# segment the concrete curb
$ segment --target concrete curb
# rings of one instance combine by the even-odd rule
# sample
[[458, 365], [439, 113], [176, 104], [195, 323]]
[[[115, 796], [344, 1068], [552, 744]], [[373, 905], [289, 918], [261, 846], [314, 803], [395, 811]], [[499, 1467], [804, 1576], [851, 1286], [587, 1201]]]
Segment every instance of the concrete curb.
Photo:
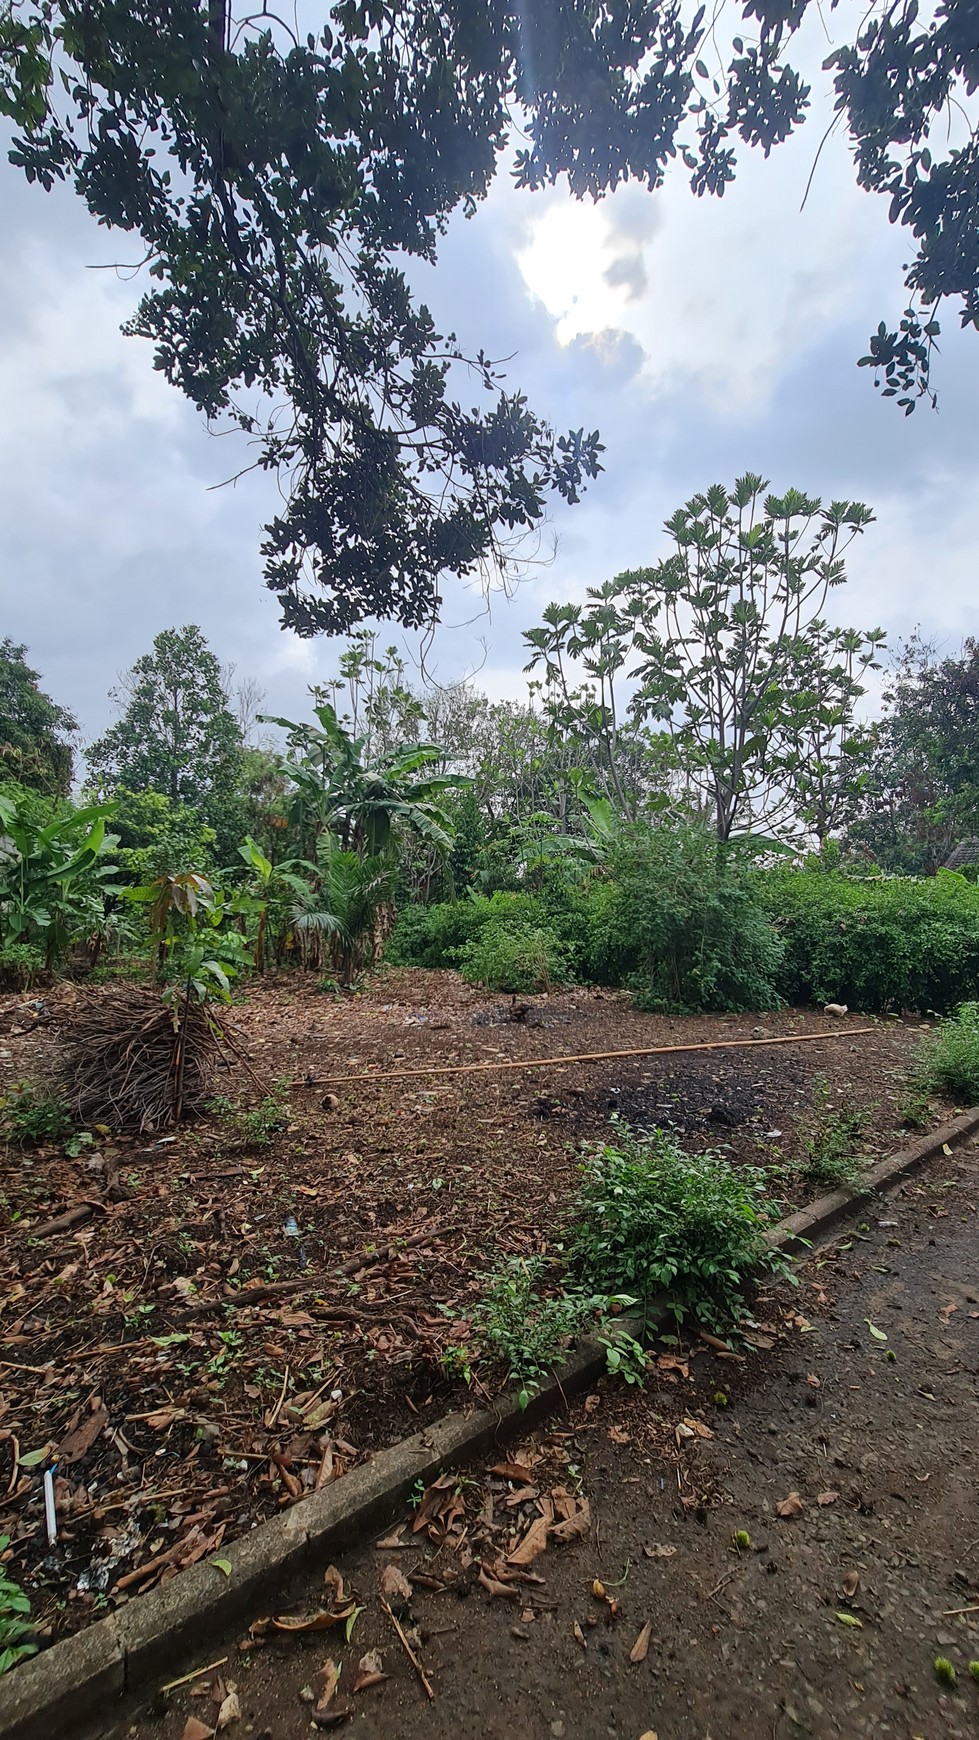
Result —
[[[451, 1414], [346, 1474], [336, 1485], [303, 1500], [221, 1550], [231, 1574], [204, 1560], [160, 1587], [120, 1606], [113, 1614], [22, 1664], [0, 1680], [0, 1740], [65, 1740], [115, 1698], [137, 1689], [150, 1694], [154, 1680], [180, 1671], [182, 1656], [202, 1649], [210, 1637], [265, 1605], [294, 1574], [325, 1565], [338, 1553], [391, 1520], [419, 1479], [426, 1482], [553, 1412], [563, 1399], [593, 1385], [606, 1370], [605, 1348], [589, 1338], [522, 1411], [513, 1395], [503, 1396], [491, 1409]], [[866, 1200], [867, 1194], [888, 1188], [979, 1128], [979, 1109], [972, 1110], [873, 1167], [859, 1193], [838, 1190], [772, 1228], [769, 1243], [797, 1255]], [[623, 1319], [623, 1327], [641, 1334], [642, 1324]]]

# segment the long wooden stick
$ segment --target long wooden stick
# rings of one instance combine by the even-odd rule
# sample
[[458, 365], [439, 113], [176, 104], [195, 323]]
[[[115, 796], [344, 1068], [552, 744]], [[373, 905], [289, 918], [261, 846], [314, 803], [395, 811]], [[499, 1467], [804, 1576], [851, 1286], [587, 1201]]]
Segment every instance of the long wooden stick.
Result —
[[494, 1060], [458, 1065], [443, 1064], [351, 1076], [335, 1075], [317, 1078], [312, 1081], [295, 1082], [294, 1086], [318, 1087], [341, 1083], [348, 1085], [434, 1075], [525, 1069], [570, 1064], [733, 1048], [760, 1047], [831, 1040], [871, 1033], [877, 1030], [869, 1026], [815, 1034], [791, 1035], [759, 1039], [740, 1039], [642, 1048], [575, 1055], [500, 1061]]

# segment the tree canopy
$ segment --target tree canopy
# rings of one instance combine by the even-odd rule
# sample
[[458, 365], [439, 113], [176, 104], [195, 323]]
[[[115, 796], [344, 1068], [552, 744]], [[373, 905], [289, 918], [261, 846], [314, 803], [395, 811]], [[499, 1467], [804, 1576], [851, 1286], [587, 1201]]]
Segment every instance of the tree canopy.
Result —
[[[632, 177], [655, 189], [679, 155], [697, 195], [722, 193], [735, 174], [737, 140], [768, 153], [803, 122], [811, 92], [788, 55], [813, 0], [747, 0], [742, 33], [722, 46], [717, 17], [660, 0], [335, 0], [305, 37], [267, 9], [234, 15], [229, 0], [162, 0], [134, 8], [116, 0], [6, 0], [0, 11], [0, 108], [19, 128], [10, 159], [42, 187], [70, 179], [100, 223], [134, 234], [153, 282], [129, 329], [153, 341], [157, 366], [211, 420], [236, 424], [255, 442], [255, 464], [281, 474], [287, 499], [265, 536], [266, 582], [280, 596], [283, 621], [300, 634], [343, 631], [371, 614], [417, 624], [437, 614], [443, 578], [505, 566], [556, 495], [571, 503], [600, 468], [598, 433], [553, 434], [481, 350], [467, 355], [413, 297], [403, 264], [410, 255], [431, 260], [451, 213], [475, 210], [516, 130], [515, 180], [531, 190], [565, 177], [573, 195], [597, 197]], [[974, 0], [900, 0], [885, 10], [838, 6], [833, 14], [844, 41], [830, 56], [838, 116], [850, 134], [859, 185], [887, 196], [891, 219], [909, 229], [908, 312], [896, 326], [883, 320], [866, 357], [907, 412], [926, 391], [940, 301], [959, 302], [963, 324], [979, 325], [979, 150], [966, 107], [979, 79]]]
[[27, 647], [6, 636], [0, 644], [0, 771], [25, 786], [53, 797], [66, 797], [70, 791], [73, 769], [72, 737], [79, 731], [78, 722], [68, 710], [53, 701], [40, 687], [40, 675], [27, 664]]
[[239, 806], [236, 785], [242, 748], [240, 727], [229, 709], [228, 698], [219, 663], [196, 624], [165, 631], [155, 637], [152, 651], [138, 658], [111, 696], [122, 709], [120, 717], [86, 753], [90, 771], [97, 783], [110, 792], [161, 793], [172, 806], [194, 806], [219, 836], [233, 830], [238, 819], [228, 814]]

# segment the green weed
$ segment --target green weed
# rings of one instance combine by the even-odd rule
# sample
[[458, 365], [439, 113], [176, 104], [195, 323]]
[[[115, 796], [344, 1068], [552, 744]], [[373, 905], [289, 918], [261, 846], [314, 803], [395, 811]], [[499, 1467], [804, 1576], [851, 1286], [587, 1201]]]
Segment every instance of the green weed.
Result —
[[587, 1288], [606, 1294], [632, 1294], [645, 1303], [661, 1295], [679, 1323], [689, 1316], [714, 1331], [723, 1330], [746, 1313], [749, 1292], [766, 1274], [788, 1272], [785, 1260], [766, 1245], [763, 1229], [775, 1215], [775, 1204], [767, 1200], [768, 1181], [760, 1169], [735, 1167], [718, 1153], [689, 1154], [661, 1131], [639, 1135], [617, 1125], [615, 1145], [597, 1145], [586, 1160], [578, 1200], [578, 1220], [570, 1235], [569, 1250]]
[[821, 1183], [852, 1188], [858, 1186], [862, 1173], [862, 1164], [857, 1156], [870, 1116], [870, 1109], [857, 1109], [848, 1104], [838, 1105], [833, 1102], [829, 1085], [824, 1078], [818, 1078], [814, 1085], [815, 1118], [805, 1139], [806, 1160], [803, 1169], [807, 1176]]
[[38, 1646], [33, 1639], [33, 1629], [30, 1623], [30, 1600], [10, 1577], [2, 1561], [2, 1555], [9, 1549], [10, 1539], [5, 1535], [0, 1537], [0, 1677], [19, 1661], [37, 1653]]
[[922, 1091], [940, 1094], [960, 1104], [972, 1106], [979, 1103], [979, 1002], [966, 1002], [961, 1005], [953, 1018], [945, 1019], [923, 1049], [918, 1077]]

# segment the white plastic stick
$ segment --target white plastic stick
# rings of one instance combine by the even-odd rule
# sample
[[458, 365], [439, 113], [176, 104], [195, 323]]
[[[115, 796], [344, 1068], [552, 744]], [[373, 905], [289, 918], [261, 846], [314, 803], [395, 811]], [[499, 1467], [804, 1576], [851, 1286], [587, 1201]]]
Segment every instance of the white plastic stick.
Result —
[[54, 1468], [45, 1469], [43, 1480], [43, 1486], [48, 1546], [55, 1546], [58, 1536], [58, 1528], [54, 1489]]

